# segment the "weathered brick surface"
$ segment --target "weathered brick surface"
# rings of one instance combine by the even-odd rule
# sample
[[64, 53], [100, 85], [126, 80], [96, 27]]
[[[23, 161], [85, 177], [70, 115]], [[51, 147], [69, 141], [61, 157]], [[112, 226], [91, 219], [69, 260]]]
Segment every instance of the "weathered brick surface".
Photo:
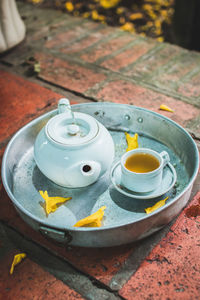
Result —
[[[82, 32], [83, 34], [83, 29], [81, 33], [77, 31], [69, 30], [71, 31], [62, 32], [55, 36], [56, 37], [49, 38], [49, 40], [45, 43], [45, 47], [50, 48], [62, 47], [64, 43], [65, 45], [73, 40], [75, 40]], [[80, 29], [81, 31], [81, 28]]]
[[83, 60], [91, 63], [94, 62], [103, 57], [111, 54], [115, 51], [116, 51], [125, 46], [129, 43], [135, 39], [135, 36], [127, 35], [123, 35], [121, 36], [117, 36], [117, 37], [107, 41], [107, 42], [100, 43], [95, 47], [91, 50], [81, 56], [81, 57]]
[[106, 79], [106, 75], [102, 73], [98, 73], [88, 68], [83, 67], [77, 64], [68, 62], [58, 58], [52, 55], [48, 55], [43, 53], [36, 53], [35, 58], [39, 61], [41, 68], [41, 72], [39, 73], [39, 77], [49, 82], [58, 84], [67, 89], [75, 91], [80, 93], [84, 93], [88, 89], [92, 87], [96, 84]]
[[88, 34], [90, 30], [95, 29], [98, 25], [98, 23], [93, 23], [91, 22], [87, 23], [85, 22], [78, 26], [75, 26], [71, 29], [67, 29], [69, 30], [56, 34], [54, 35], [56, 36], [49, 37], [48, 41], [45, 43], [45, 47], [50, 48], [60, 48], [64, 46], [66, 44], [70, 44], [78, 38], [79, 38], [85, 34]]
[[184, 96], [189, 97], [194, 97], [196, 98], [200, 96], [200, 69], [198, 73], [190, 78], [185, 82], [181, 83], [178, 89], [178, 92]]
[[137, 77], [142, 79], [153, 75], [151, 74], [160, 68], [161, 68], [172, 59], [181, 52], [180, 48], [173, 45], [165, 44], [158, 44], [156, 45], [154, 53], [150, 52], [150, 54], [145, 55], [142, 60], [136, 61], [134, 65], [133, 66], [129, 66], [125, 69], [122, 72], [127, 75]]
[[[43, 49], [46, 39], [46, 46], [57, 55], [65, 53], [68, 55], [72, 53], [78, 56], [82, 54], [79, 58], [103, 68], [105, 67], [111, 71], [119, 71], [120, 67], [120, 74], [134, 78], [138, 84], [145, 83], [153, 89], [157, 89], [162, 93], [181, 98], [185, 97], [184, 101], [200, 106], [198, 97], [199, 93], [198, 75], [199, 71], [199, 53], [191, 52], [172, 45], [156, 43], [155, 52], [149, 48], [141, 44], [137, 46], [129, 43], [143, 40], [136, 35], [124, 33], [121, 31], [119, 39], [115, 41], [114, 36], [119, 36], [119, 29], [108, 27], [98, 29], [97, 23], [83, 20], [79, 18], [74, 18], [57, 11], [47, 10], [41, 10], [36, 7], [31, 9], [23, 4], [20, 8], [21, 13], [24, 17], [27, 28], [27, 37], [21, 46], [17, 47], [15, 54], [10, 53], [2, 58], [2, 60], [16, 65], [25, 62], [28, 56], [33, 56], [38, 48]], [[57, 81], [58, 77], [55, 77], [56, 84], [66, 87], [62, 81]], [[136, 47], [134, 52], [131, 51], [132, 46]], [[153, 40], [147, 39], [147, 44]], [[156, 48], [161, 50], [157, 52]]]
[[115, 56], [110, 58], [111, 59], [106, 60], [101, 63], [101, 66], [105, 67], [114, 71], [117, 71], [128, 66], [133, 63], [139, 58], [143, 55], [147, 53], [148, 51], [149, 50], [155, 46], [155, 43], [150, 40], [148, 42], [142, 41], [139, 43], [134, 45], [130, 48]]
[[[200, 216], [188, 218], [185, 214], [188, 208], [186, 208], [181, 214], [167, 235], [153, 250], [141, 265], [139, 269], [124, 286], [120, 291], [120, 295], [126, 299], [151, 299], [155, 300], [166, 299], [194, 299], [198, 300], [200, 297], [200, 287], [199, 283], [200, 273], [200, 262], [199, 255], [200, 247], [199, 228]], [[199, 192], [189, 206], [199, 203], [200, 196], [200, 192]]]
[[200, 116], [198, 116], [198, 117], [191, 120], [192, 121], [187, 122], [186, 127], [187, 128], [192, 132], [193, 132], [198, 135], [197, 136], [198, 140], [200, 137]]
[[189, 51], [183, 50], [182, 51], [179, 55], [172, 59], [155, 73], [151, 78], [149, 76], [148, 82], [160, 88], [163, 88], [171, 91], [174, 92], [180, 93], [179, 86], [183, 82], [185, 81], [185, 77], [187, 77], [189, 73], [194, 71], [193, 70], [198, 66], [200, 62], [200, 58], [199, 54], [193, 53], [193, 56]]
[[[187, 122], [200, 115], [199, 109], [191, 105], [175, 99], [156, 92], [150, 90], [127, 81], [117, 80], [118, 81], [113, 81], [106, 84], [97, 94], [97, 98], [106, 101], [110, 101], [118, 103], [131, 104], [149, 109], [171, 118], [171, 119], [184, 126], [188, 123]], [[165, 111], [158, 110], [161, 104], [165, 104], [174, 109], [174, 113], [170, 113]]]
[[64, 46], [60, 48], [60, 50], [62, 53], [66, 53], [68, 54], [73, 53], [73, 54], [77, 52], [82, 52], [80, 51], [85, 50], [89, 47], [90, 47], [97, 42], [102, 39], [104, 35], [103, 32], [106, 30], [102, 30], [91, 34], [90, 35], [85, 37], [80, 40], [70, 44], [65, 47]]
[[57, 279], [49, 273], [43, 270], [40, 266], [33, 262], [27, 257], [21, 263], [16, 266], [12, 275], [9, 274], [9, 272], [14, 255], [18, 253], [17, 249], [14, 249], [8, 253], [6, 257], [5, 257], [0, 261], [1, 265], [0, 280], [0, 299], [12, 300], [15, 299], [23, 300], [38, 299], [48, 299], [48, 300], [56, 298], [60, 300], [69, 299], [85, 299], [79, 294]]
[[6, 140], [21, 127], [35, 117], [48, 109], [51, 110], [56, 104], [61, 95], [59, 95], [34, 83], [28, 82], [21, 77], [6, 72], [0, 69], [0, 97], [1, 109], [0, 118], [2, 126], [0, 128], [0, 143]]
[[72, 54], [83, 51], [85, 52], [88, 51], [88, 48], [94, 47], [95, 44], [100, 41], [105, 39], [105, 37], [106, 37], [113, 34], [113, 30], [109, 27], [102, 27], [104, 28], [94, 31], [93, 31], [79, 39], [74, 41], [73, 43], [68, 43], [67, 46], [63, 45], [60, 46], [60, 51], [63, 53]]

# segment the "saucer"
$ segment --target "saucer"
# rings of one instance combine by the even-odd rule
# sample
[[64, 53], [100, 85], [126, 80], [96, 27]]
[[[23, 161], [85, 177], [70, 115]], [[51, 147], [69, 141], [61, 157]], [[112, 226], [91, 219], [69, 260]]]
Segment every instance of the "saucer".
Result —
[[158, 197], [168, 192], [174, 185], [176, 181], [177, 177], [176, 172], [173, 166], [169, 163], [164, 167], [163, 172], [163, 176], [162, 181], [159, 187], [156, 189], [150, 192], [140, 193], [132, 191], [121, 185], [121, 167], [120, 162], [117, 162], [113, 167], [111, 171], [111, 180], [116, 189], [121, 193], [129, 197], [140, 199], [149, 199]]

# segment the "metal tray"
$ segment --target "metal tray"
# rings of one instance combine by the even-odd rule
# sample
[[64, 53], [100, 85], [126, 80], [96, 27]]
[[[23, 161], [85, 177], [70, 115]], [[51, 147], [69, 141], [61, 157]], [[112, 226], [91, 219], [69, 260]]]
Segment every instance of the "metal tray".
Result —
[[[115, 145], [115, 159], [113, 164], [117, 162], [126, 149], [125, 131], [131, 134], [139, 133], [139, 147], [148, 147], [160, 152], [164, 150], [169, 153], [171, 162], [177, 172], [177, 181], [174, 187], [166, 194], [160, 197], [152, 199], [134, 199], [122, 194], [115, 189], [110, 180], [110, 170], [94, 184], [88, 187], [76, 189], [63, 188], [51, 182], [40, 172], [35, 163], [33, 155], [33, 147], [36, 136], [49, 119], [56, 114], [57, 110], [52, 111], [32, 121], [18, 131], [10, 141], [5, 151], [2, 164], [2, 178], [4, 186], [16, 209], [22, 218], [33, 228], [54, 241], [84, 247], [105, 247], [125, 244], [145, 237], [160, 229], [174, 218], [186, 204], [189, 199], [193, 184], [198, 172], [199, 158], [197, 147], [190, 135], [180, 126], [166, 117], [142, 108], [127, 105], [108, 103], [85, 103], [71, 106], [73, 110], [90, 114], [107, 127], [113, 138]], [[47, 190], [50, 196], [72, 196], [71, 200], [60, 206], [58, 210], [47, 217], [40, 203], [42, 199], [39, 194], [38, 190]], [[103, 220], [103, 226], [98, 228], [83, 227], [79, 228], [73, 227], [74, 223], [94, 212], [103, 205], [107, 206]], [[144, 210], [166, 196], [170, 196], [165, 205], [147, 216]]]

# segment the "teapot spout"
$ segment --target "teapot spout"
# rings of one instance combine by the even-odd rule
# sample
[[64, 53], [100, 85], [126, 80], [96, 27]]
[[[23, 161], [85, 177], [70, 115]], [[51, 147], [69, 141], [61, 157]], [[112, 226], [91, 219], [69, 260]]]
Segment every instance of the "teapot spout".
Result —
[[92, 161], [82, 161], [81, 163], [71, 166], [71, 168], [67, 170], [66, 177], [67, 182], [70, 184], [70, 187], [75, 188], [85, 187], [95, 182], [96, 182], [100, 175], [101, 170], [101, 166], [98, 162]]
[[92, 161], [86, 161], [81, 164], [81, 173], [83, 177], [85, 182], [91, 182], [88, 184], [90, 184], [96, 181], [98, 178], [100, 174], [101, 170], [101, 166], [98, 162]]

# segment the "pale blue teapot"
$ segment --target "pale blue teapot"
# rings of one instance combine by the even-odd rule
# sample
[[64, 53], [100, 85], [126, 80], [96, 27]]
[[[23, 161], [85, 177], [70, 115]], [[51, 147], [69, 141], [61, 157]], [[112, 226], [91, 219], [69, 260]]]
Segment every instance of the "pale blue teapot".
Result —
[[98, 180], [110, 167], [114, 158], [114, 142], [109, 132], [101, 123], [91, 116], [87, 114], [78, 112], [72, 112], [70, 104], [67, 99], [60, 99], [58, 106], [58, 114], [51, 118], [37, 136], [34, 147], [34, 155], [37, 166], [44, 175], [55, 183], [64, 187], [75, 188], [88, 186]]

